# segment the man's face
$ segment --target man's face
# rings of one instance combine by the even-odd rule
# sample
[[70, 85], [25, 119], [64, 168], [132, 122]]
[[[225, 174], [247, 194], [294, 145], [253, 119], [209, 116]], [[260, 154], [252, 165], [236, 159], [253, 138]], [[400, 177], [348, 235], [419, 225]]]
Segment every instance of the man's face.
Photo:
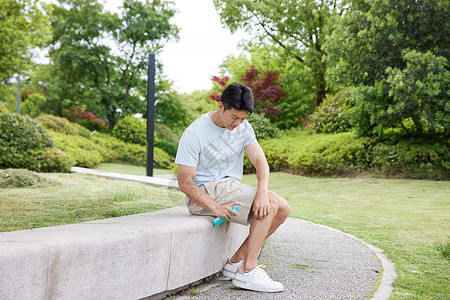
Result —
[[220, 115], [221, 122], [224, 127], [229, 130], [233, 130], [243, 122], [248, 117], [249, 113], [248, 111], [242, 110], [237, 110], [234, 108], [229, 109], [225, 110], [222, 103], [220, 101], [219, 105]]

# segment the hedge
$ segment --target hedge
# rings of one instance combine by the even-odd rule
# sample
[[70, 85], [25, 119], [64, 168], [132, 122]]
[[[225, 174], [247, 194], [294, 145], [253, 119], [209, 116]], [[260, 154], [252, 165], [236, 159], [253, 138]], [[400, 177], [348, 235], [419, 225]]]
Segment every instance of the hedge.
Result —
[[[398, 177], [422, 179], [446, 180], [450, 178], [450, 152], [447, 144], [443, 142], [416, 139], [406, 140], [393, 144], [381, 143], [369, 138], [358, 137], [352, 132], [332, 134], [312, 134], [305, 131], [301, 132], [292, 131], [279, 138], [260, 141], [270, 167], [271, 171], [284, 171], [296, 174], [312, 176], [351, 176], [363, 173], [369, 173], [379, 176]], [[255, 171], [247, 157], [244, 163], [244, 171], [249, 174]]]
[[[91, 168], [100, 163], [105, 162], [120, 162], [143, 166], [146, 164], [146, 147], [142, 145], [127, 143], [116, 138], [100, 132], [92, 133], [87, 129], [77, 124], [69, 122], [67, 119], [48, 115], [37, 118], [48, 130], [54, 139], [56, 145], [60, 148], [70, 157], [75, 161], [74, 165]], [[160, 148], [154, 147], [154, 167], [170, 169], [172, 166], [172, 162], [170, 156]]]

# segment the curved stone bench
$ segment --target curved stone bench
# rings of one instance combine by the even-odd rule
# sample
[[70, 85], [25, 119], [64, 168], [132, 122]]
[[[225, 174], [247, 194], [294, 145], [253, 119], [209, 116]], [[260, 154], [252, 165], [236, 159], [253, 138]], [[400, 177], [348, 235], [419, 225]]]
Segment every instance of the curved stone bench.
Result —
[[215, 229], [211, 223], [212, 217], [193, 216], [189, 214], [186, 207], [176, 207], [169, 209], [155, 212], [75, 224], [29, 230], [0, 233], [0, 299], [140, 299], [182, 287], [218, 272], [222, 269], [226, 259], [239, 247], [248, 234], [248, 227], [226, 222]]

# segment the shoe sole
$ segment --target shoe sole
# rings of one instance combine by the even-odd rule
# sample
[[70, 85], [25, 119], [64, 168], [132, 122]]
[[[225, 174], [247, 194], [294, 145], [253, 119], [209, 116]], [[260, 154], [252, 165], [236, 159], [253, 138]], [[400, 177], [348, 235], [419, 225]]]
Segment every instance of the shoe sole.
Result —
[[270, 289], [266, 287], [254, 286], [245, 282], [239, 280], [235, 278], [234, 278], [232, 282], [233, 285], [240, 288], [254, 291], [263, 292], [269, 292], [273, 293], [278, 292], [282, 292], [284, 289], [284, 287], [280, 289]]

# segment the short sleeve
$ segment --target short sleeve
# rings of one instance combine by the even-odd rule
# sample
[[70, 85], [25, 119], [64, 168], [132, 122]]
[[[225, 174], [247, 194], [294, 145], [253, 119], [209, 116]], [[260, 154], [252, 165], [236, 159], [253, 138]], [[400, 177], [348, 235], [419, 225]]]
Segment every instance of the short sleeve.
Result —
[[253, 129], [250, 123], [246, 120], [245, 121], [245, 136], [244, 147], [257, 142], [255, 134]]
[[193, 167], [197, 167], [199, 162], [199, 157], [201, 148], [199, 140], [196, 135], [189, 131], [185, 131], [180, 140], [176, 157], [175, 163], [187, 166]]

